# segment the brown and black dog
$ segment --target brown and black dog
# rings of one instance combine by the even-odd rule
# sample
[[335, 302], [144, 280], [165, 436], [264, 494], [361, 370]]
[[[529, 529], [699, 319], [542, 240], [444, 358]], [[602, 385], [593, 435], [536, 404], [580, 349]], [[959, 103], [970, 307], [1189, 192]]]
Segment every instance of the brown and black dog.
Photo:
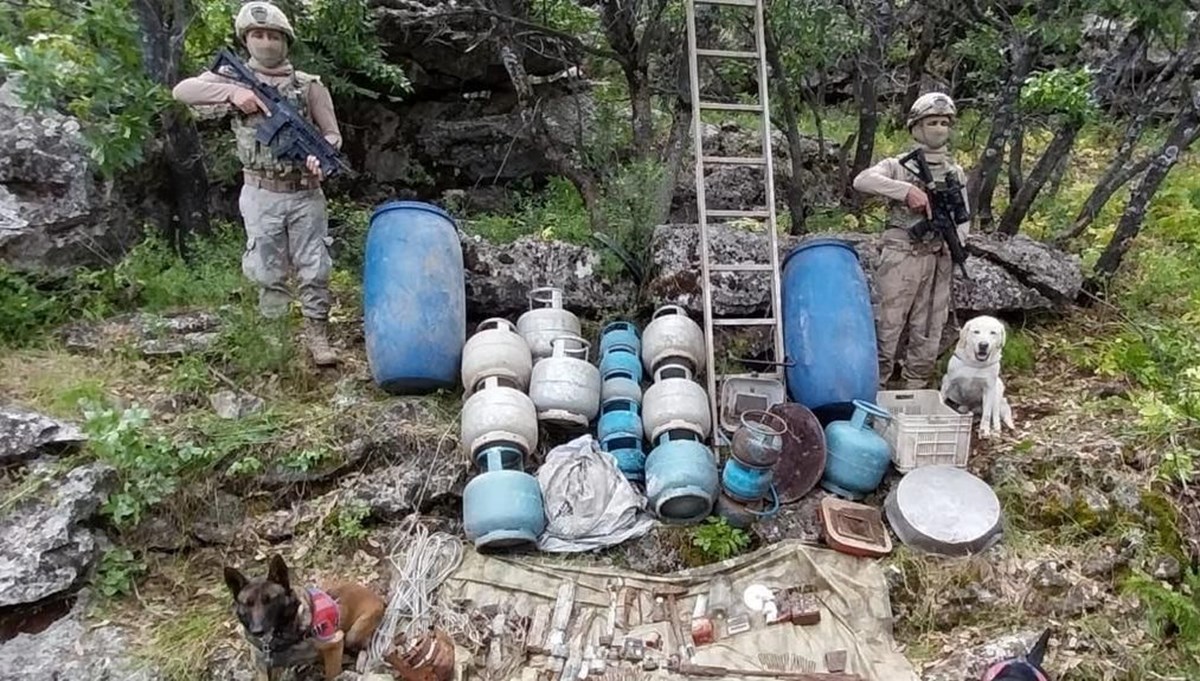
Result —
[[344, 652], [364, 650], [383, 617], [386, 607], [384, 601], [366, 586], [350, 583], [338, 583], [325, 590], [292, 586], [288, 568], [282, 557], [277, 554], [270, 557], [267, 576], [247, 579], [237, 568], [225, 566], [224, 579], [234, 599], [237, 617], [243, 626], [246, 637], [256, 649], [257, 680], [275, 681], [287, 667], [315, 662], [318, 655], [323, 663], [325, 680], [333, 680], [341, 671]]

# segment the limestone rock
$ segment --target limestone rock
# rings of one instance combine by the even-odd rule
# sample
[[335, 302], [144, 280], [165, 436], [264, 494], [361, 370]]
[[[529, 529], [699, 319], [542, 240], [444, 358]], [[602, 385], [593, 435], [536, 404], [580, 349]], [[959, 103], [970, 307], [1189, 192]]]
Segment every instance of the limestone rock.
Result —
[[0, 607], [35, 603], [75, 588], [87, 575], [97, 557], [97, 539], [89, 524], [116, 481], [116, 470], [102, 463], [92, 463], [71, 470], [64, 476], [46, 481], [41, 493], [19, 502], [0, 519]]
[[114, 200], [94, 176], [78, 120], [50, 111], [33, 113], [20, 101], [15, 78], [0, 86], [0, 148], [6, 150], [0, 156], [0, 263], [21, 270], [65, 270], [81, 265], [117, 260], [137, 234], [136, 221], [124, 219]]

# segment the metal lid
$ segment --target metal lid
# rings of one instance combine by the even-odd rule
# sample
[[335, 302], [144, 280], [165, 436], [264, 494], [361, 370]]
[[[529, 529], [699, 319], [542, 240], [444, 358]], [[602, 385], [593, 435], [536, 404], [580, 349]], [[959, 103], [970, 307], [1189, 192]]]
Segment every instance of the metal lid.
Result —
[[900, 539], [909, 546], [931, 552], [949, 555], [962, 555], [981, 552], [999, 540], [1002, 529], [1002, 511], [998, 498], [987, 483], [968, 472], [953, 466], [938, 465], [918, 468], [906, 474], [888, 496], [885, 505], [889, 522]]
[[781, 403], [771, 407], [768, 411], [781, 417], [787, 423], [788, 429], [783, 438], [783, 449], [779, 460], [774, 467], [774, 472], [780, 503], [789, 504], [798, 501], [810, 492], [820, 480], [824, 471], [826, 459], [826, 446], [823, 428], [814, 414], [804, 406], [796, 403]]

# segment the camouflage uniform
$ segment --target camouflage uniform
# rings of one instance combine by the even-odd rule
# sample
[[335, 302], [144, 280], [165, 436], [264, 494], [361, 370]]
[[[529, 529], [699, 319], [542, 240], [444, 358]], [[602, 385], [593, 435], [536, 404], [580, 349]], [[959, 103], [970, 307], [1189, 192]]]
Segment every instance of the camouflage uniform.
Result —
[[[936, 363], [943, 329], [950, 312], [953, 273], [950, 253], [941, 238], [931, 233], [925, 240], [917, 241], [911, 235], [910, 228], [925, 218], [924, 213], [911, 211], [906, 203], [908, 192], [920, 183], [916, 177], [900, 165], [898, 156], [885, 159], [861, 172], [854, 180], [855, 190], [890, 198], [887, 225], [883, 234], [881, 256], [875, 272], [875, 308], [880, 388], [884, 388], [892, 372], [901, 335], [907, 326], [908, 342], [901, 375], [906, 389], [928, 388]], [[919, 98], [912, 108], [908, 122], [909, 129], [924, 150], [935, 180], [940, 181], [949, 173], [954, 173], [965, 188], [966, 178], [962, 168], [948, 155], [945, 139], [923, 139], [922, 131], [913, 128], [934, 117], [948, 117], [952, 124], [955, 113], [953, 101], [942, 93], [930, 93]], [[969, 224], [958, 225], [960, 238], [965, 240]]]
[[[266, 318], [277, 318], [286, 314], [292, 295], [287, 282], [289, 265], [295, 270], [307, 342], [316, 364], [334, 364], [338, 360], [328, 345], [326, 326], [332, 301], [328, 286], [331, 271], [326, 198], [321, 188], [321, 177], [310, 172], [305, 166], [277, 161], [269, 147], [257, 142], [256, 127], [266, 118], [262, 112], [245, 114], [235, 109], [231, 118], [238, 158], [243, 168], [243, 186], [238, 204], [248, 238], [242, 261], [243, 274], [259, 286], [259, 311]], [[287, 59], [287, 49], [296, 36], [284, 12], [267, 2], [256, 1], [243, 5], [235, 18], [235, 33], [247, 46], [252, 56], [248, 64], [262, 82], [275, 86], [299, 113], [315, 123], [330, 143], [340, 147], [341, 138], [329, 93], [318, 77], [293, 69]], [[201, 109], [215, 105], [224, 113], [242, 86], [217, 74], [209, 72], [182, 81], [174, 90], [174, 98]], [[247, 39], [247, 34], [255, 29], [274, 31], [287, 39], [257, 43]], [[270, 53], [262, 45], [277, 48]]]

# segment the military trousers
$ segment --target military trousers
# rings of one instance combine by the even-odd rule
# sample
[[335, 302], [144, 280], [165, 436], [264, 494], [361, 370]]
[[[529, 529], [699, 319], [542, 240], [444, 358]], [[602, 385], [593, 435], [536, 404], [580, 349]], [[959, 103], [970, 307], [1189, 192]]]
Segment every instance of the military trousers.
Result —
[[303, 317], [316, 320], [327, 320], [332, 298], [328, 287], [332, 264], [329, 248], [332, 239], [328, 236], [327, 202], [323, 191], [319, 188], [288, 192], [277, 192], [257, 187], [243, 185], [239, 202], [247, 237], [246, 247], [242, 260], [243, 274], [259, 286], [259, 311], [266, 318], [277, 318], [285, 314], [292, 297], [288, 284], [289, 269], [295, 271]]
[[880, 389], [884, 387], [894, 368], [898, 346], [904, 330], [908, 330], [907, 348], [901, 375], [907, 389], [928, 387], [936, 364], [943, 329], [949, 317], [952, 289], [952, 261], [948, 249], [940, 241], [929, 244], [912, 244], [904, 230], [890, 229], [885, 234], [879, 263], [874, 276], [876, 294], [875, 312]]

